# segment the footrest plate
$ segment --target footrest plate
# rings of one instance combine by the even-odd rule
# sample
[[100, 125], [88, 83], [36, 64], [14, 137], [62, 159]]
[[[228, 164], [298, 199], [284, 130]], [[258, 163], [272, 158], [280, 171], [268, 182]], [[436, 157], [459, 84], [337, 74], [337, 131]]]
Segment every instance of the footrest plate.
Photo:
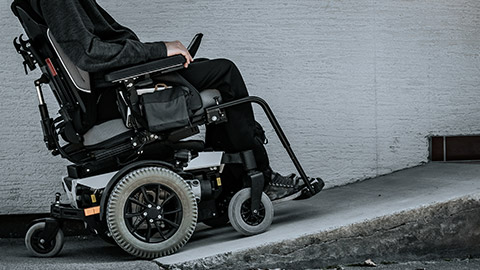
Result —
[[323, 189], [325, 185], [324, 181], [320, 178], [313, 178], [315, 179], [311, 179], [310, 183], [313, 189], [314, 193], [312, 195], [312, 192], [307, 188], [309, 187], [304, 187], [302, 191], [302, 194], [294, 200], [301, 200], [310, 198], [317, 194]]

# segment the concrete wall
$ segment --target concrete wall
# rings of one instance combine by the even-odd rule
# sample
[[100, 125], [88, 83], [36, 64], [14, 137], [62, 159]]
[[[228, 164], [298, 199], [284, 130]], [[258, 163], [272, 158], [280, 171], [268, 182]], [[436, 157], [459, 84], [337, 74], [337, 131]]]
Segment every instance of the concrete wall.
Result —
[[[283, 0], [271, 1], [235, 0], [136, 1], [97, 0], [120, 22], [132, 28], [145, 41], [178, 39], [187, 44], [196, 32], [202, 32], [206, 35], [197, 56], [213, 58], [222, 57], [232, 59], [243, 73], [251, 94], [263, 97], [270, 103], [307, 172], [313, 176], [322, 176], [329, 187], [375, 176], [426, 162], [428, 158], [428, 136], [434, 134], [447, 135], [480, 133], [479, 87], [480, 51], [480, 2], [476, 0], [449, 1], [445, 0], [328, 1], [308, 0], [299, 1]], [[24, 77], [19, 57], [13, 50], [11, 39], [22, 31], [9, 9], [9, 1], [2, 1], [0, 22], [0, 52], [4, 67], [0, 69], [2, 96], [0, 100], [0, 214], [25, 213], [46, 211], [55, 191], [60, 189], [60, 176], [65, 173], [66, 162], [57, 157], [50, 156], [43, 145], [35, 94], [32, 82], [38, 73]], [[293, 170], [271, 127], [264, 124], [271, 141], [268, 147], [274, 168], [286, 173]]]

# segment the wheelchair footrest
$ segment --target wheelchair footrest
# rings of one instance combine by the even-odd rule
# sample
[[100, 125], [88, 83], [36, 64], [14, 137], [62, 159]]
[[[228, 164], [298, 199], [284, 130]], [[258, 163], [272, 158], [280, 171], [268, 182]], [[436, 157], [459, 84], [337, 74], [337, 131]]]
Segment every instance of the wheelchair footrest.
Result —
[[313, 189], [313, 195], [312, 192], [307, 188], [309, 187], [304, 187], [302, 191], [302, 194], [294, 200], [301, 200], [310, 198], [317, 194], [322, 190], [325, 185], [324, 181], [320, 178], [312, 178], [314, 179], [310, 179], [310, 183]]

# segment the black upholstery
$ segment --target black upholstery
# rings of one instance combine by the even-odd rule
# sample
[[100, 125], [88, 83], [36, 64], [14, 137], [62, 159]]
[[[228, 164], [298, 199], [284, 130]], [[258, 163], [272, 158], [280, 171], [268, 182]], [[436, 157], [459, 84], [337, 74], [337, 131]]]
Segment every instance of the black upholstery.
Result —
[[170, 72], [175, 70], [182, 69], [185, 62], [185, 58], [181, 55], [176, 55], [171, 57], [170, 57], [153, 61], [146, 63], [114, 71], [105, 75], [105, 80], [111, 82], [116, 82], [140, 76], [152, 73], [167, 71], [168, 70]]
[[40, 4], [38, 0], [14, 0], [11, 6], [12, 12], [18, 17], [19, 17], [18, 10], [18, 8], [20, 8], [27, 12], [32, 18], [34, 20], [44, 25], [46, 25], [46, 24], [41, 14], [42, 14], [41, 11]]
[[47, 36], [50, 43], [59, 57], [60, 62], [70, 78], [71, 82], [74, 84], [75, 88], [79, 90], [87, 93], [91, 93], [91, 86], [90, 77], [89, 73], [79, 68], [72, 62], [59, 45], [56, 41], [50, 30], [47, 30]]

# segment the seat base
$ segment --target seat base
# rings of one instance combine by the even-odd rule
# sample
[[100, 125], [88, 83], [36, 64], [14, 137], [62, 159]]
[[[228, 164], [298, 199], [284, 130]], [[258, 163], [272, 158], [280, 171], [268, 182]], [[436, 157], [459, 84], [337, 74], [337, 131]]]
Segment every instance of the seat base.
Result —
[[125, 124], [124, 124], [122, 119], [114, 119], [94, 126], [83, 135], [83, 139], [84, 139], [83, 143], [85, 147], [92, 148], [98, 148], [101, 144], [113, 139], [119, 139], [124, 136], [128, 137], [133, 134], [133, 130], [126, 128]]

